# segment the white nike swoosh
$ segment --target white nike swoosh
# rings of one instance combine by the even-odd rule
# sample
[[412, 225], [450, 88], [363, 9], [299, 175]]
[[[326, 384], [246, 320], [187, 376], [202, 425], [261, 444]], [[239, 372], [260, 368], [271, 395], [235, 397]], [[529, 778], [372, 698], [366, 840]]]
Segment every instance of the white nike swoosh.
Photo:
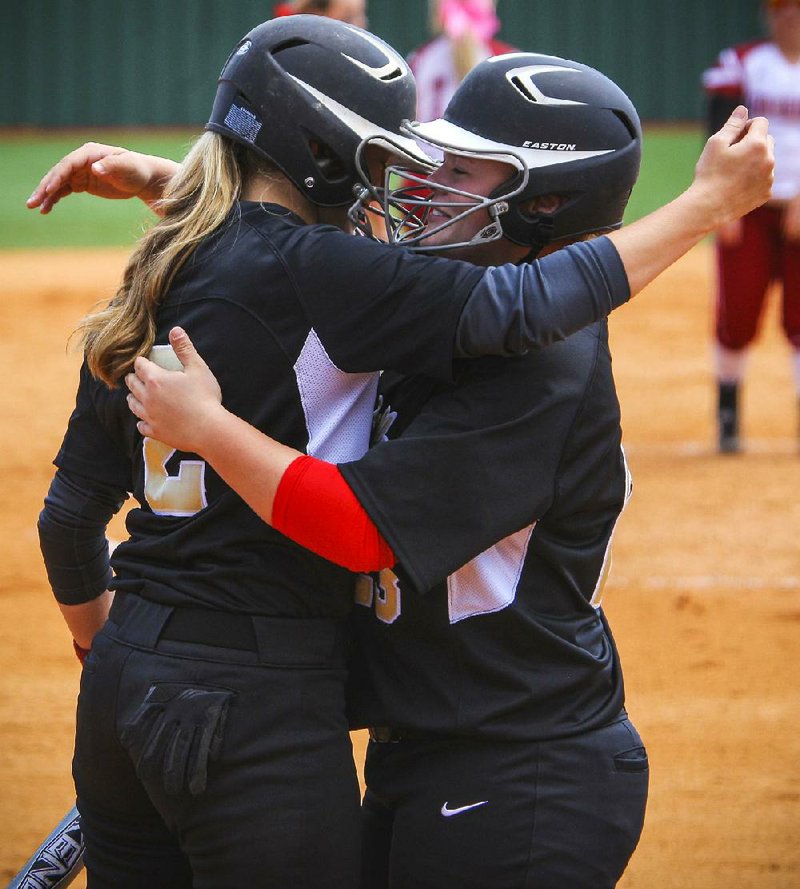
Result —
[[379, 41], [372, 35], [368, 33], [361, 32], [360, 36], [379, 50], [387, 60], [386, 64], [381, 67], [372, 67], [342, 52], [341, 55], [365, 71], [371, 76], [377, 79], [382, 79], [398, 72], [402, 74], [405, 63], [402, 57], [393, 55], [388, 51], [386, 46]]
[[447, 802], [444, 803], [441, 809], [441, 815], [444, 817], [451, 817], [472, 809], [482, 806], [488, 803], [488, 799], [471, 804], [455, 808], [449, 808]]

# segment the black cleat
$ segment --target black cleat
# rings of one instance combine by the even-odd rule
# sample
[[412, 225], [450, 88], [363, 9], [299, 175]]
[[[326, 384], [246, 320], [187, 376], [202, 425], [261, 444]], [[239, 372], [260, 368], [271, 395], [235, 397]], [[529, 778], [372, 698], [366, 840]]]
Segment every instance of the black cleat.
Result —
[[738, 384], [734, 382], [721, 382], [718, 388], [718, 449], [721, 454], [734, 454], [740, 452], [738, 405]]

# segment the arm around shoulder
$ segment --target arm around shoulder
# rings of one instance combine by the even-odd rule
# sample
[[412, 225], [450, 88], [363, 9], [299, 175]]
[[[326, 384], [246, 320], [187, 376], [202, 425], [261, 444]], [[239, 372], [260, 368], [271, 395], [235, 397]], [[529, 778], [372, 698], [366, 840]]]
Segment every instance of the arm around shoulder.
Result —
[[629, 299], [631, 294], [625, 267], [616, 248], [607, 237], [572, 244], [531, 263], [490, 268], [474, 288], [461, 314], [456, 334], [456, 357], [477, 357], [483, 355], [513, 356], [563, 339], [606, 316]]
[[42, 214], [48, 214], [58, 201], [72, 193], [86, 193], [108, 199], [127, 199], [136, 197], [155, 209], [168, 182], [179, 168], [179, 164], [171, 160], [153, 155], [146, 155], [116, 146], [90, 142], [67, 154], [44, 175], [26, 203], [29, 209], [39, 209]]
[[573, 244], [532, 263], [488, 269], [476, 285], [462, 311], [456, 335], [456, 353], [460, 358], [487, 355], [514, 355], [562, 339], [604, 317], [642, 289], [720, 225], [740, 217], [769, 200], [774, 170], [773, 143], [766, 118], [748, 119], [746, 107], [738, 106], [721, 130], [709, 139], [695, 169], [695, 177], [689, 188], [671, 202], [639, 220], [594, 241]]

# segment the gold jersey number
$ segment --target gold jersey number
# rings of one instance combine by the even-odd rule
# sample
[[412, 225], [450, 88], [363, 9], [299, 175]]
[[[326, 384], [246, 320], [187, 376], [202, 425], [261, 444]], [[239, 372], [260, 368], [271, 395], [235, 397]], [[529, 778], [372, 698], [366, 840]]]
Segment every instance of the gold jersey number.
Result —
[[374, 575], [359, 575], [356, 580], [355, 595], [355, 603], [361, 606], [374, 609], [376, 617], [383, 622], [389, 624], [393, 623], [401, 615], [401, 591], [398, 578], [392, 570], [387, 568]]
[[[144, 496], [152, 510], [156, 515], [191, 516], [207, 506], [205, 482], [205, 462], [200, 460], [180, 460], [177, 474], [170, 475], [166, 464], [177, 451], [162, 442], [145, 437], [142, 444], [145, 473]], [[148, 358], [167, 370], [182, 371], [182, 366], [170, 345], [153, 346]]]

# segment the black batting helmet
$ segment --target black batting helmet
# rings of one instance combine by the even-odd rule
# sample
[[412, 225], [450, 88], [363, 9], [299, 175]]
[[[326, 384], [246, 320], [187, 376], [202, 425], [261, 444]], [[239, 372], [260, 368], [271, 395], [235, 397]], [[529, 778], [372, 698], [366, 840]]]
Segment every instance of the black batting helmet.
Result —
[[[484, 208], [494, 220], [468, 243], [473, 244], [503, 238], [538, 250], [550, 241], [618, 228], [639, 170], [642, 138], [639, 116], [627, 95], [606, 76], [583, 64], [552, 56], [521, 52], [493, 57], [478, 65], [467, 75], [448, 105], [442, 118], [428, 123], [411, 122], [404, 129], [413, 136], [448, 153], [501, 160], [514, 168], [514, 174], [490, 196], [468, 195], [475, 203], [448, 203], [442, 192], [467, 194], [438, 185], [430, 203], [471, 212]], [[392, 224], [391, 239], [419, 250], [451, 249], [454, 245], [427, 247], [424, 240], [434, 232], [425, 228], [425, 200], [419, 198], [425, 179], [403, 173], [403, 187], [382, 198]], [[555, 212], [544, 214], [529, 213], [527, 206], [533, 197], [559, 194], [563, 201]], [[460, 213], [435, 228], [438, 232], [464, 216]]]
[[365, 30], [321, 16], [297, 15], [273, 19], [258, 26], [241, 39], [222, 70], [211, 116], [206, 128], [238, 141], [275, 164], [312, 203], [322, 206], [351, 205], [358, 176], [355, 166], [356, 147], [367, 136], [416, 161], [426, 159], [413, 140], [400, 132], [402, 120], [414, 117], [416, 98], [415, 81], [406, 62], [391, 46]]

